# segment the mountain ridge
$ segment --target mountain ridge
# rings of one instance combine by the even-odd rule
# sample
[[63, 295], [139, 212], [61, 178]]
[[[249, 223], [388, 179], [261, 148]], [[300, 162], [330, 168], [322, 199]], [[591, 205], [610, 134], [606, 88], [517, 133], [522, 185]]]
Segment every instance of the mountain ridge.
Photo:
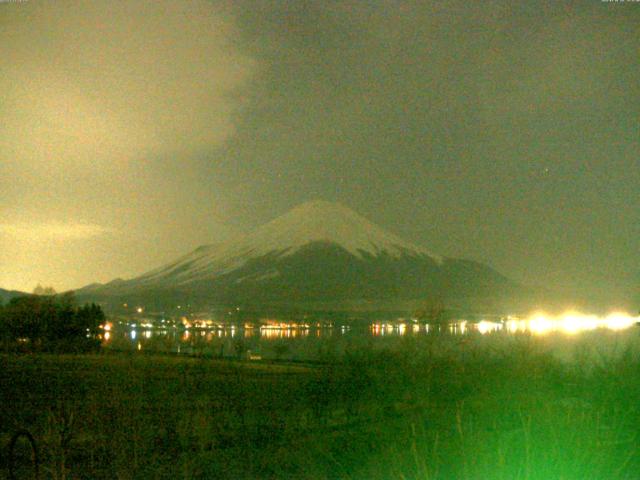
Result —
[[424, 249], [387, 232], [341, 204], [318, 200], [304, 203], [247, 234], [235, 237], [226, 242], [201, 246], [175, 261], [137, 277], [141, 282], [150, 283], [172, 273], [176, 275], [176, 280], [186, 283], [215, 274], [220, 275], [242, 267], [247, 258], [265, 255], [275, 252], [285, 256], [290, 255], [308, 243], [326, 241], [340, 245], [357, 257], [367, 254], [379, 254], [385, 251], [396, 256], [407, 254], [429, 256], [437, 262], [442, 262], [442, 257], [437, 256]]
[[172, 262], [128, 280], [115, 281], [102, 285], [78, 290], [79, 295], [110, 297], [122, 299], [167, 297], [172, 299], [189, 298], [199, 303], [220, 304], [279, 302], [283, 304], [310, 301], [342, 301], [364, 299], [422, 298], [426, 296], [473, 294], [474, 290], [484, 295], [491, 295], [492, 291], [508, 290], [515, 284], [489, 267], [472, 261], [442, 257], [386, 231], [352, 210], [338, 203], [316, 200], [302, 204], [248, 233], [222, 243], [201, 246]]
[[6, 303], [10, 300], [15, 297], [25, 296], [29, 294], [20, 291], [12, 290], [7, 290], [0, 288], [0, 304], [2, 304]]

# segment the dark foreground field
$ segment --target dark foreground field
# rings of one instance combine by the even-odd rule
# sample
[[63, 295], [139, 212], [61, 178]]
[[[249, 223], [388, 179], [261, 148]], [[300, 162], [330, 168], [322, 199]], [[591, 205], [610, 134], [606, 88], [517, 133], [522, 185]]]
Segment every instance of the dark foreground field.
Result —
[[2, 474], [6, 477], [7, 447], [12, 432], [27, 428], [34, 436], [39, 449], [41, 478], [84, 478], [251, 479], [274, 478], [317, 479], [528, 479], [603, 480], [640, 479], [640, 358], [630, 354], [614, 360], [590, 359], [566, 365], [535, 349], [533, 342], [524, 338], [502, 351], [465, 345], [449, 345], [407, 339], [401, 350], [357, 350], [326, 366], [276, 365], [203, 359], [121, 354], [74, 356], [28, 355], [0, 355], [0, 439], [2, 443]]

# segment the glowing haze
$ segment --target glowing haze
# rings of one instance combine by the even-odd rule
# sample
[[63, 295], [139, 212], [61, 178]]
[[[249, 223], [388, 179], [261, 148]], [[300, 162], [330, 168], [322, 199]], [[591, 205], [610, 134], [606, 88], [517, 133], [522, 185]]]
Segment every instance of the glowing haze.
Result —
[[[30, 290], [38, 281], [62, 288], [76, 287], [90, 280], [108, 280], [114, 276], [132, 274], [170, 254], [226, 233], [223, 200], [198, 181], [196, 167], [181, 159], [219, 146], [233, 133], [244, 86], [254, 71], [254, 61], [234, 48], [235, 27], [219, 8], [205, 1], [142, 0], [133, 2], [39, 1], [0, 6], [2, 75], [0, 79], [1, 93], [0, 164], [0, 285]], [[191, 206], [205, 189], [201, 222]]]
[[202, 245], [223, 240], [236, 231], [252, 229], [313, 198], [340, 202], [399, 237], [441, 255], [470, 258], [487, 263], [517, 281], [585, 293], [614, 307], [635, 305], [640, 281], [639, 126], [640, 96], [640, 5], [632, 2], [574, 1], [391, 1], [379, 2], [151, 0], [121, 1], [32, 1], [0, 4], [0, 287], [31, 290], [38, 282], [61, 289], [140, 274]]

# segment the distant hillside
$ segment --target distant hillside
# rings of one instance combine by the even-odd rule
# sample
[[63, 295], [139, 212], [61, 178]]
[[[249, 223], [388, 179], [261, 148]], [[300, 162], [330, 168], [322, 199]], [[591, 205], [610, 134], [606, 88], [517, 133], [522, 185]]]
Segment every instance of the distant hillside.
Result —
[[388, 305], [400, 304], [407, 301], [438, 297], [452, 302], [491, 306], [521, 292], [522, 288], [488, 266], [473, 261], [442, 257], [389, 233], [342, 205], [321, 201], [304, 203], [245, 236], [220, 244], [204, 246], [169, 264], [129, 280], [117, 280], [104, 285], [91, 285], [77, 291], [78, 296], [112, 303], [137, 301], [144, 304], [167, 305], [191, 302], [200, 305], [319, 305], [328, 308], [339, 305], [365, 305], [369, 302]]
[[18, 296], [22, 296], [27, 295], [26, 293], [18, 291], [12, 291], [1, 289], [0, 290], [0, 303], [4, 304], [7, 303], [10, 299]]

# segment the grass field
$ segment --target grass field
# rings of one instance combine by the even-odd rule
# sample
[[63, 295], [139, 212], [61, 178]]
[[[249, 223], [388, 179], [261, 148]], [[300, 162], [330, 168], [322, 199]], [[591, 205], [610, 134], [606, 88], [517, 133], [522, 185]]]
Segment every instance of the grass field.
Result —
[[444, 348], [435, 341], [407, 339], [400, 349], [360, 349], [327, 364], [314, 366], [239, 362], [136, 354], [56, 355], [5, 355], [0, 357], [2, 463], [6, 466], [8, 441], [12, 433], [25, 427], [34, 435], [40, 452], [41, 478], [93, 478], [348, 479], [522, 479], [607, 480], [640, 478], [640, 358], [629, 353], [612, 360], [586, 360], [564, 364], [525, 339], [499, 351], [470, 346], [456, 350]]

